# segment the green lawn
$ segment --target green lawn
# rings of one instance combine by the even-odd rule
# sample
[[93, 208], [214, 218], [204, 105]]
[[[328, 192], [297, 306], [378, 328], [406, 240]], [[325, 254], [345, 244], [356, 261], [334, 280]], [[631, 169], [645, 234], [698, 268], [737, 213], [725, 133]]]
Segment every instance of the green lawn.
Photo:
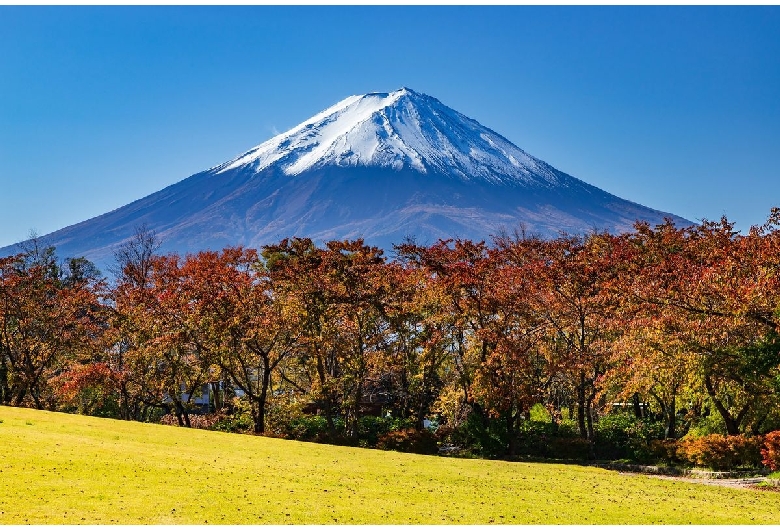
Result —
[[442, 458], [330, 446], [19, 409], [0, 407], [0, 524], [282, 524], [286, 523], [329, 524], [501, 524], [653, 524], [752, 524], [780, 522], [780, 494], [674, 482], [575, 465], [536, 464]]

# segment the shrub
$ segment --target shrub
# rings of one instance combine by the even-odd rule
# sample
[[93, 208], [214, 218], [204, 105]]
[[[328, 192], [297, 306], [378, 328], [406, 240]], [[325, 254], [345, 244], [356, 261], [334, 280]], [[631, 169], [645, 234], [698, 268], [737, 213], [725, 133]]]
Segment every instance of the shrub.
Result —
[[[196, 429], [212, 429], [213, 425], [221, 418], [215, 414], [189, 414], [190, 427]], [[160, 418], [159, 422], [165, 425], [174, 426], [180, 426], [177, 417], [173, 414], [166, 414]]]
[[380, 449], [421, 454], [437, 454], [438, 448], [435, 436], [431, 432], [427, 430], [418, 431], [414, 429], [409, 428], [390, 432], [381, 436], [378, 441], [377, 446]]
[[576, 426], [569, 423], [554, 424], [550, 422], [529, 420], [521, 423], [518, 427], [518, 436], [516, 446], [516, 451], [518, 455], [559, 459], [568, 459], [577, 460], [588, 459], [590, 452], [590, 443], [586, 440], [581, 439], [576, 431]]
[[678, 464], [682, 462], [678, 454], [678, 441], [674, 439], [665, 439], [661, 440], [651, 440], [649, 446], [651, 455], [656, 462], [663, 462], [669, 464]]
[[579, 437], [579, 430], [576, 421], [567, 419], [562, 419], [558, 424], [552, 426], [552, 431], [555, 436], [572, 438]]
[[215, 422], [209, 427], [211, 430], [236, 433], [246, 433], [253, 429], [254, 423], [250, 414], [241, 411], [237, 411], [231, 414], [220, 414]]
[[773, 431], [765, 435], [762, 448], [761, 449], [762, 463], [774, 471], [780, 470], [780, 430]]
[[530, 421], [544, 423], [552, 423], [552, 418], [549, 410], [541, 404], [537, 403], [531, 407], [529, 411], [528, 418]]
[[[341, 442], [341, 440], [334, 440], [328, 429], [327, 420], [325, 416], [304, 414], [293, 419], [289, 424], [284, 435], [295, 440], [331, 443]], [[344, 430], [344, 422], [342, 418], [334, 418], [334, 423], [337, 433], [341, 434]]]
[[724, 422], [718, 414], [707, 413], [706, 415], [699, 416], [692, 419], [691, 425], [688, 431], [688, 436], [695, 437], [701, 437], [713, 434], [719, 434], [726, 435], [727, 433]]
[[358, 438], [361, 444], [368, 447], [376, 447], [380, 437], [390, 432], [413, 427], [413, 420], [397, 418], [377, 416], [361, 416], [357, 421]]
[[591, 457], [591, 444], [587, 439], [578, 438], [552, 437], [548, 441], [547, 445], [549, 453], [544, 456], [552, 458], [568, 460], [589, 460]]
[[464, 421], [449, 433], [449, 443], [462, 448], [475, 455], [491, 458], [503, 456], [508, 445], [508, 436], [506, 430], [506, 421], [502, 418], [492, 418], [472, 411]]
[[[216, 418], [211, 424], [209, 429], [217, 431], [239, 433], [245, 433], [253, 431], [254, 423], [251, 413], [251, 404], [245, 399], [236, 397], [227, 400], [224, 407], [215, 414]], [[268, 430], [268, 421], [266, 424], [266, 430]]]
[[650, 445], [651, 441], [661, 438], [663, 434], [663, 428], [662, 423], [645, 418], [637, 418], [631, 413], [615, 413], [603, 416], [599, 419], [595, 429], [595, 446], [596, 456], [600, 458], [615, 459], [625, 458], [639, 462], [646, 462], [653, 459], [652, 451]]
[[742, 467], [759, 467], [761, 459], [760, 446], [761, 448], [761, 437], [747, 437], [743, 435], [728, 436], [717, 434], [712, 434], [696, 438], [686, 438], [679, 442], [677, 454], [684, 462], [717, 470], [725, 470]]

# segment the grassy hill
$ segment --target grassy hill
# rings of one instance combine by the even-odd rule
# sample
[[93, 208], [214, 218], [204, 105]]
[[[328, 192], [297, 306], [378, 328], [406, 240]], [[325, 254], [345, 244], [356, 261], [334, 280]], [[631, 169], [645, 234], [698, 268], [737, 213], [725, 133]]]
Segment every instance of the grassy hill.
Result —
[[478, 524], [499, 523], [522, 524], [688, 524], [758, 524], [780, 522], [780, 494], [683, 483], [580, 466], [440, 458], [314, 444], [19, 409], [0, 406], [0, 524], [304, 524]]

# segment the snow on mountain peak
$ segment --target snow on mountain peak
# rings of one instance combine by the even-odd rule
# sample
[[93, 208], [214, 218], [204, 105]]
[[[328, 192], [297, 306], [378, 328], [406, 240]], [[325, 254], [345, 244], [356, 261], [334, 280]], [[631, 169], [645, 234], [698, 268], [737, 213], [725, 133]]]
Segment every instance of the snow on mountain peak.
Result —
[[286, 132], [272, 138], [231, 161], [213, 168], [217, 174], [241, 167], [251, 167], [256, 173], [275, 165], [291, 177], [312, 169], [327, 166], [368, 166], [397, 169], [410, 168], [422, 173], [433, 171], [450, 175], [463, 180], [480, 179], [495, 183], [552, 186], [564, 184], [561, 174], [545, 163], [529, 155], [498, 134], [443, 104], [439, 100], [404, 87], [393, 92], [350, 96]]

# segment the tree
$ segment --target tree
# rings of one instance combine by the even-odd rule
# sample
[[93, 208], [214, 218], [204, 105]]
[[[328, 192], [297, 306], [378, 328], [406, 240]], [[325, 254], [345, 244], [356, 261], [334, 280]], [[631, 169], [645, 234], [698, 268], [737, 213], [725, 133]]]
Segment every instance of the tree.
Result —
[[296, 313], [299, 324], [299, 339], [298, 354], [294, 360], [296, 379], [285, 378], [298, 390], [311, 396], [319, 408], [323, 410], [331, 437], [337, 437], [337, 432], [334, 420], [339, 408], [336, 380], [340, 373], [337, 351], [333, 346], [333, 338], [336, 332], [335, 321], [325, 282], [323, 251], [307, 238], [284, 239], [277, 244], [264, 246], [262, 253], [268, 273], [273, 285], [274, 296], [290, 306], [290, 311]]
[[485, 301], [492, 315], [477, 332], [485, 344], [490, 345], [476, 373], [473, 394], [483, 403], [483, 407], [493, 415], [504, 419], [508, 438], [507, 456], [515, 456], [519, 423], [528, 416], [532, 405], [541, 401], [544, 389], [550, 382], [550, 366], [542, 348], [545, 330], [547, 324], [535, 304], [535, 295], [539, 287], [537, 281], [538, 258], [535, 251], [539, 243], [534, 239], [516, 240], [511, 247], [489, 252], [488, 259], [493, 262], [489, 270]]
[[503, 451], [510, 456], [515, 454], [519, 423], [539, 396], [544, 363], [537, 348], [543, 324], [532, 307], [530, 294], [534, 287], [534, 278], [530, 268], [532, 260], [530, 250], [536, 242], [532, 239], [514, 244], [515, 262], [510, 261], [508, 249], [490, 249], [484, 242], [476, 243], [461, 240], [442, 241], [431, 247], [399, 246], [400, 255], [425, 272], [425, 297], [419, 299], [428, 304], [420, 306], [425, 317], [416, 324], [428, 339], [426, 345], [429, 352], [446, 353], [448, 359], [436, 354], [420, 358], [437, 360], [430, 368], [451, 370], [450, 385], [456, 385], [443, 395], [452, 396], [454, 388], [459, 388], [460, 396], [454, 399], [470, 408], [472, 416], [487, 430], [491, 421], [503, 421]]
[[183, 268], [187, 296], [192, 302], [189, 308], [193, 336], [197, 342], [235, 387], [241, 390], [250, 403], [255, 433], [265, 432], [267, 406], [273, 377], [281, 363], [295, 351], [297, 334], [296, 315], [274, 294], [272, 285], [263, 265], [258, 259], [256, 251], [242, 248], [227, 248], [220, 252], [202, 252], [187, 258]]
[[424, 420], [431, 414], [433, 405], [439, 400], [441, 391], [445, 387], [450, 358], [449, 317], [443, 310], [446, 296], [435, 281], [412, 255], [416, 252], [413, 244], [405, 247], [398, 247], [400, 260], [389, 264], [384, 273], [392, 278], [391, 283], [393, 287], [386, 302], [386, 308], [392, 340], [388, 343], [383, 364], [384, 371], [377, 378], [376, 386], [384, 388], [395, 417], [412, 418], [418, 432], [424, 428]]
[[3, 403], [19, 406], [30, 403], [37, 408], [55, 408], [59, 399], [50, 382], [67, 370], [70, 363], [89, 355], [92, 350], [101, 348], [99, 342], [105, 329], [103, 309], [99, 299], [105, 283], [94, 274], [95, 268], [84, 259], [70, 260], [68, 269], [64, 269], [57, 263], [55, 251], [52, 247], [41, 248], [35, 240], [26, 252], [0, 260], [0, 397]]
[[565, 374], [576, 391], [577, 422], [581, 437], [592, 441], [594, 437], [594, 405], [600, 389], [600, 382], [609, 367], [609, 344], [615, 337], [616, 326], [610, 325], [610, 320], [615, 316], [618, 294], [612, 287], [624, 258], [625, 247], [619, 237], [595, 233], [585, 237], [564, 237], [544, 242], [541, 248], [543, 266], [537, 269], [536, 276], [541, 285], [536, 305], [546, 323], [547, 337], [545, 341], [548, 356], [561, 374]]
[[114, 253], [115, 264], [111, 267], [111, 271], [120, 282], [141, 288], [145, 287], [151, 276], [152, 266], [154, 258], [159, 255], [162, 241], [156, 233], [145, 224], [141, 224], [135, 228], [132, 236], [117, 247]]
[[[680, 429], [678, 414], [685, 409], [685, 402], [695, 400], [699, 381], [699, 356], [690, 349], [684, 332], [681, 328], [684, 324], [684, 315], [672, 308], [643, 307], [641, 312], [622, 319], [623, 332], [612, 345], [612, 354], [610, 365], [605, 375], [605, 389], [620, 402], [639, 401], [640, 396], [651, 399], [660, 411], [665, 425], [665, 438], [676, 438], [684, 434], [688, 428]], [[642, 417], [641, 409], [638, 416]], [[627, 307], [621, 310], [627, 312]]]
[[669, 222], [654, 228], [641, 223], [630, 238], [640, 254], [630, 287], [631, 296], [648, 307], [647, 313], [660, 311], [678, 316], [677, 334], [687, 350], [697, 356], [697, 372], [703, 390], [722, 419], [728, 434], [738, 434], [758, 410], [777, 399], [777, 393], [771, 384], [777, 369], [776, 357], [772, 362], [772, 352], [776, 350], [774, 335], [777, 330], [776, 308], [780, 306], [778, 268], [772, 257], [780, 246], [779, 235], [776, 228], [778, 212], [774, 211], [767, 224], [762, 227], [753, 227], [747, 236], [739, 235], [727, 219], [678, 229]]
[[121, 371], [124, 403], [140, 420], [150, 408], [162, 409], [176, 415], [180, 425], [190, 426], [189, 416], [194, 405], [193, 401], [209, 378], [210, 361], [205, 350], [195, 337], [194, 324], [191, 317], [193, 301], [185, 285], [185, 278], [180, 257], [174, 254], [163, 256], [151, 256], [143, 275], [137, 274], [140, 269], [130, 268], [130, 273], [120, 279], [114, 291], [115, 308], [121, 334], [117, 359]]
[[302, 386], [309, 389], [314, 400], [324, 412], [331, 436], [337, 436], [334, 420], [337, 413], [345, 418], [345, 434], [354, 439], [357, 435], [357, 423], [370, 372], [385, 347], [385, 340], [389, 329], [385, 312], [385, 301], [390, 290], [382, 250], [364, 244], [362, 240], [328, 242], [325, 249], [318, 248], [308, 239], [286, 239], [278, 244], [264, 247], [264, 255], [276, 298], [289, 304], [300, 324], [298, 365], [305, 380]]
[[478, 333], [492, 316], [485, 302], [486, 290], [488, 286], [488, 271], [492, 265], [487, 254], [487, 245], [483, 242], [476, 243], [466, 240], [442, 240], [428, 248], [408, 243], [398, 247], [399, 255], [422, 270], [426, 278], [425, 319], [422, 324], [429, 334], [427, 348], [431, 353], [446, 352], [447, 359], [440, 362], [448, 373], [437, 407], [443, 412], [447, 411], [447, 420], [453, 424], [464, 419], [469, 414], [475, 414], [483, 424], [489, 420], [481, 402], [475, 399], [473, 387], [476, 372], [486, 357], [491, 346]]

